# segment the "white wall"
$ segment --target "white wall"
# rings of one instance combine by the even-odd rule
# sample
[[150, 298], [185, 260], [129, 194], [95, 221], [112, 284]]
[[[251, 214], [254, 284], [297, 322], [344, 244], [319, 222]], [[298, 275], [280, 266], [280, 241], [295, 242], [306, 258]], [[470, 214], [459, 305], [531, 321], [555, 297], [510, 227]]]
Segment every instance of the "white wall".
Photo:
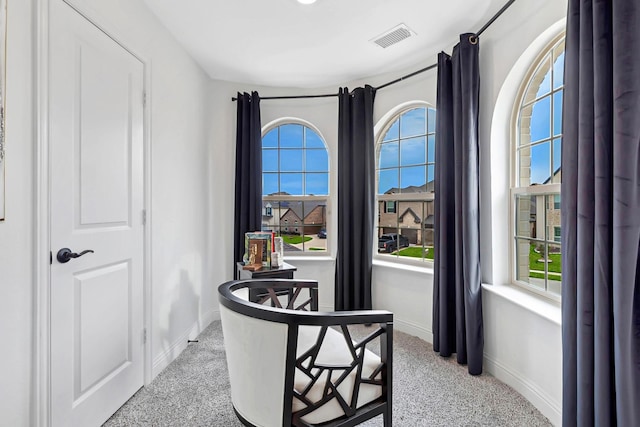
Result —
[[33, 70], [32, 49], [33, 34], [32, 17], [32, 5], [30, 1], [8, 1], [8, 8], [7, 64], [6, 117], [6, 220], [0, 223], [0, 348], [0, 425], [15, 426], [25, 426], [30, 424], [30, 405], [33, 334], [33, 265], [34, 243], [33, 218], [34, 212], [33, 172], [34, 162]]
[[[193, 337], [216, 316], [217, 298], [215, 287], [225, 277], [214, 261], [225, 248], [215, 237], [213, 223], [220, 224], [211, 195], [212, 172], [209, 163], [211, 149], [211, 104], [209, 100], [209, 78], [186, 54], [139, 0], [72, 0], [74, 4], [100, 26], [144, 60], [148, 66], [148, 106], [150, 113], [150, 166], [151, 294], [151, 334], [153, 369], [151, 373], [155, 375], [184, 348], [188, 337]], [[35, 424], [34, 349], [35, 290], [37, 285], [34, 275], [36, 144], [36, 124], [34, 82], [35, 74], [36, 0], [8, 1], [7, 120], [6, 221], [0, 223], [0, 339], [2, 346], [0, 365], [0, 425], [26, 426]]]

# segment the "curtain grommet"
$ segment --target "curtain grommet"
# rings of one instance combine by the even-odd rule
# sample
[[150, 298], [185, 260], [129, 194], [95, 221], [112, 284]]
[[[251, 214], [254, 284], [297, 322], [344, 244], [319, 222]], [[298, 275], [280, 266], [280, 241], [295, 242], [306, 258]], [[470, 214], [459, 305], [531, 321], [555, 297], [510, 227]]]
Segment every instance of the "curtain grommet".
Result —
[[472, 45], [476, 45], [478, 42], [478, 37], [475, 35], [470, 35], [468, 39], [469, 41]]

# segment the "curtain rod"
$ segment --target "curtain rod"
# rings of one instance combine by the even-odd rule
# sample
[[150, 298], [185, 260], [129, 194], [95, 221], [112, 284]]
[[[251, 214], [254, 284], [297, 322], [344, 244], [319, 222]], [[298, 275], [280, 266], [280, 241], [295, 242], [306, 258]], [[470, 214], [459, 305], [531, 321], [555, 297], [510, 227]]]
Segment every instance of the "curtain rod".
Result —
[[[437, 67], [437, 63], [435, 63], [389, 82], [386, 83], [374, 88], [376, 90], [382, 89], [399, 82]], [[306, 95], [286, 96], [282, 96], [260, 97], [261, 100], [290, 99], [321, 98], [338, 97], [338, 92], [333, 94]], [[516, 0], [509, 0], [476, 34], [475, 32], [476, 37], [480, 36], [483, 32], [505, 12]], [[232, 97], [232, 101], [237, 101], [237, 97]]]

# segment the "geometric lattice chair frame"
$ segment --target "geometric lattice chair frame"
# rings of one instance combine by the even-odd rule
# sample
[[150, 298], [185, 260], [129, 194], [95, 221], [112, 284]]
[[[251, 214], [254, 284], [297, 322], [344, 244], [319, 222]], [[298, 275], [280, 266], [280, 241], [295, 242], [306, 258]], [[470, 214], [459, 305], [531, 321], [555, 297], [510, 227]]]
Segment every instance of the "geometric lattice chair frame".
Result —
[[[238, 418], [247, 426], [354, 426], [366, 420], [382, 414], [385, 426], [391, 426], [393, 314], [386, 311], [318, 312], [318, 285], [316, 281], [285, 279], [255, 279], [227, 282], [219, 287], [222, 323], [231, 384], [232, 400]], [[364, 338], [354, 341], [349, 325], [370, 325]]]

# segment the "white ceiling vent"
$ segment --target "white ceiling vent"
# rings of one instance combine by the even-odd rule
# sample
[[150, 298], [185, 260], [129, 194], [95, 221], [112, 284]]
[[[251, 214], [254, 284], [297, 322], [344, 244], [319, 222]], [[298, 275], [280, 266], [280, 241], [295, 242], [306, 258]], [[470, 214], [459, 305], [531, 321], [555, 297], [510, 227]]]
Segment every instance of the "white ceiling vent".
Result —
[[416, 33], [413, 31], [404, 24], [401, 24], [387, 31], [371, 40], [369, 40], [383, 48], [386, 48], [397, 43], [414, 35]]

